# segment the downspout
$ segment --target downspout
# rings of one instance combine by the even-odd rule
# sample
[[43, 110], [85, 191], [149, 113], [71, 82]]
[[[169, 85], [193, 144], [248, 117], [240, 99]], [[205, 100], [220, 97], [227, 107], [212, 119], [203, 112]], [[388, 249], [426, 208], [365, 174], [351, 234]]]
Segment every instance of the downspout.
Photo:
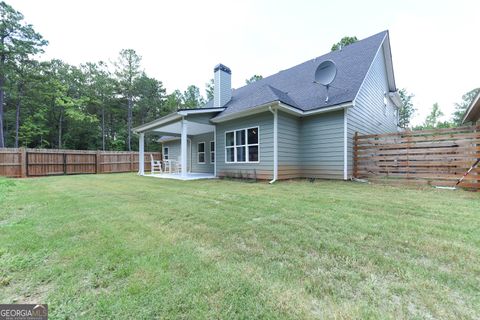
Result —
[[145, 175], [144, 168], [144, 164], [145, 160], [144, 153], [144, 139], [145, 133], [143, 132], [141, 132], [139, 136], [139, 168], [138, 175], [143, 176]]
[[190, 149], [189, 154], [190, 154], [189, 159], [190, 159], [189, 161], [187, 157], [187, 165], [189, 169], [188, 173], [189, 172], [192, 172], [193, 153], [192, 147], [192, 143], [191, 138], [187, 138], [187, 139], [190, 144], [189, 151]]
[[181, 142], [181, 176], [184, 180], [185, 179], [187, 175], [188, 151], [188, 123], [186, 119], [185, 121], [185, 117], [182, 117], [182, 121]]
[[344, 155], [344, 160], [343, 158], [344, 164], [344, 180], [348, 180], [348, 108], [344, 108], [344, 151], [343, 149]]
[[[165, 167], [165, 173], [166, 171], [166, 165], [164, 161], [165, 161], [164, 152], [165, 147], [163, 141], [161, 144], [161, 159], [163, 166], [164, 169]], [[151, 167], [152, 175], [153, 173], [153, 167]], [[163, 171], [162, 172], [163, 174]]]
[[277, 181], [278, 177], [278, 110], [275, 108], [274, 110], [270, 105], [269, 110], [274, 115], [273, 130], [273, 179], [268, 183], [272, 184]]

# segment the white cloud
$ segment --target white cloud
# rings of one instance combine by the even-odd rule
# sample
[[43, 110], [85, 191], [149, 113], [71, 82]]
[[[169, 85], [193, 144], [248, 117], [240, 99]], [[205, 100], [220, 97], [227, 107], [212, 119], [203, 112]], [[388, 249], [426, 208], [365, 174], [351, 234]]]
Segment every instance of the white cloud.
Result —
[[416, 122], [420, 124], [429, 112], [433, 103], [438, 102], [444, 113], [448, 116], [454, 109], [454, 103], [460, 101], [463, 94], [472, 89], [480, 86], [480, 81], [477, 74], [480, 69], [480, 60], [478, 56], [480, 45], [475, 39], [474, 31], [476, 22], [473, 18], [474, 11], [464, 12], [461, 16], [451, 11], [449, 15], [439, 15], [433, 16], [410, 14], [405, 14], [397, 17], [391, 28], [391, 38], [397, 84], [408, 89], [415, 94], [414, 101], [419, 110]]

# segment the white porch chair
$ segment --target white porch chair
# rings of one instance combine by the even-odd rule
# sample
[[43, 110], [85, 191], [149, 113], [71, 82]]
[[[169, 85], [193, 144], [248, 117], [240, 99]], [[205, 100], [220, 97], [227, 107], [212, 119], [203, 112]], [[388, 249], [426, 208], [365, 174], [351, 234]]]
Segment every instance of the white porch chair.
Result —
[[176, 162], [175, 169], [176, 173], [181, 173], [182, 168], [182, 164], [181, 157], [179, 156]]
[[161, 162], [160, 160], [154, 160], [153, 156], [154, 155], [150, 154], [151, 162], [151, 174], [160, 173], [162, 173], [163, 172]]
[[172, 171], [172, 160], [167, 159], [163, 161], [164, 165], [164, 168], [165, 172], [171, 173]]

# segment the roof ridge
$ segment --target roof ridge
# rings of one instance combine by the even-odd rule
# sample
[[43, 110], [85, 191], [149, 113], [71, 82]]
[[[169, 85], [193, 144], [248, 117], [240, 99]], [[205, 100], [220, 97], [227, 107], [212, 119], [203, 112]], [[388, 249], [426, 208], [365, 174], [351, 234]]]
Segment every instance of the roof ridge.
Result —
[[[256, 81], [252, 83], [246, 84], [240, 87], [234, 90], [238, 90], [249, 86], [257, 85], [280, 73], [287, 71], [309, 62], [310, 61], [315, 62], [322, 57], [335, 52], [336, 51], [331, 51], [326, 53], [308, 60], [304, 61], [286, 69], [283, 69], [275, 73]], [[364, 42], [380, 35], [383, 34], [389, 33], [388, 29], [385, 30], [357, 41], [347, 46], [345, 46], [342, 50], [338, 51], [338, 53], [342, 52], [351, 46], [355, 47]]]
[[292, 97], [288, 95], [288, 92], [284, 91], [281, 90], [269, 84], [266, 85], [270, 90], [278, 99], [278, 101], [282, 102], [295, 107], [298, 107], [298, 105]]

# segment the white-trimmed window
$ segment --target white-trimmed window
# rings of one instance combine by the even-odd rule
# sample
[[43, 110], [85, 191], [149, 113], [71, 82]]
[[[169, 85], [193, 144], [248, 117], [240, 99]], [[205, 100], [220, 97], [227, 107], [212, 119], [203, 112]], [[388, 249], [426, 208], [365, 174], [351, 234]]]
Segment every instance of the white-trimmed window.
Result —
[[252, 127], [248, 128], [225, 132], [225, 163], [243, 163], [247, 162], [254, 163], [259, 163], [259, 127]]
[[214, 141], [210, 141], [210, 163], [215, 163], [215, 143]]
[[163, 150], [163, 158], [164, 160], [168, 160], [169, 158], [169, 147], [164, 147]]
[[197, 145], [197, 162], [200, 164], [205, 164], [205, 142], [199, 142]]

